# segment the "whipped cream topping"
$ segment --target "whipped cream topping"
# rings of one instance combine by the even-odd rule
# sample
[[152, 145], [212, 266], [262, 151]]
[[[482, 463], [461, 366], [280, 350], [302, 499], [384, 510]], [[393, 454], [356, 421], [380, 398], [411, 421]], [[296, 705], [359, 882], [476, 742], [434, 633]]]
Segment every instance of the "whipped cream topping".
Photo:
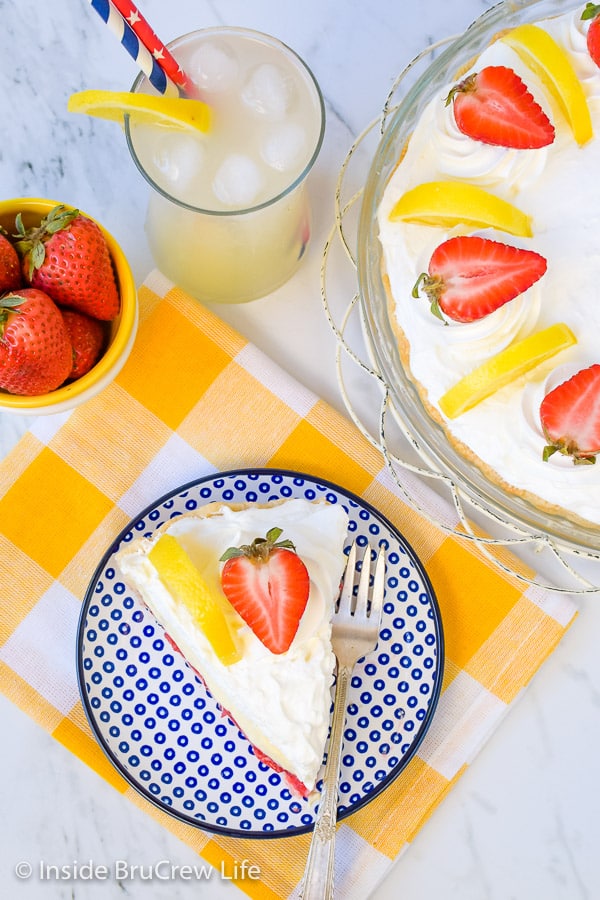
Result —
[[217, 657], [207, 639], [186, 608], [176, 602], [161, 581], [147, 556], [153, 541], [142, 537], [119, 552], [118, 561], [125, 581], [134, 587], [191, 665], [201, 674], [214, 698], [230, 713], [249, 740], [281, 767], [296, 776], [310, 791], [320, 768], [328, 729], [331, 699], [330, 691], [335, 663], [331, 645], [331, 617], [345, 563], [343, 551], [348, 525], [347, 513], [341, 506], [292, 498], [277, 505], [251, 506], [237, 511], [223, 504], [218, 513], [206, 517], [193, 513], [176, 517], [164, 529], [180, 542], [214, 592], [221, 592], [219, 558], [228, 547], [249, 543], [275, 526], [284, 529], [281, 538], [291, 538], [311, 577], [309, 599], [292, 644], [287, 652], [277, 655], [270, 652], [231, 607], [231, 621], [242, 649], [242, 659], [226, 667]]
[[[477, 71], [487, 65], [505, 65], [515, 70], [555, 125], [556, 137], [552, 145], [536, 150], [517, 150], [485, 145], [462, 134], [456, 126], [451, 105], [444, 104], [452, 83], [426, 107], [409, 141], [406, 155], [391, 177], [378, 212], [379, 231], [397, 319], [409, 345], [411, 371], [431, 403], [439, 410], [438, 399], [465, 374], [512, 342], [557, 322], [565, 322], [576, 335], [577, 343], [454, 420], [444, 420], [448, 433], [467, 447], [513, 489], [534, 494], [544, 502], [600, 524], [600, 465], [577, 465], [556, 453], [545, 463], [542, 458], [545, 441], [539, 420], [539, 403], [566, 364], [570, 375], [600, 360], [600, 304], [597, 297], [600, 278], [600, 118], [600, 70], [589, 57], [586, 45], [587, 23], [580, 20], [581, 8], [538, 23], [565, 49], [584, 88], [594, 126], [594, 138], [580, 148], [575, 141], [564, 115], [541, 81], [506, 43], [497, 39], [482, 54], [469, 71]], [[548, 262], [548, 271], [531, 289], [484, 319], [474, 323], [445, 325], [430, 314], [426, 299], [415, 300], [410, 293], [420, 273], [427, 270], [432, 251], [447, 238], [460, 233], [472, 233], [539, 252]], [[389, 212], [402, 193], [423, 182], [446, 179], [471, 182], [509, 201], [533, 218], [533, 237], [522, 239], [491, 229], [475, 232], [459, 227], [448, 229], [389, 221]]]

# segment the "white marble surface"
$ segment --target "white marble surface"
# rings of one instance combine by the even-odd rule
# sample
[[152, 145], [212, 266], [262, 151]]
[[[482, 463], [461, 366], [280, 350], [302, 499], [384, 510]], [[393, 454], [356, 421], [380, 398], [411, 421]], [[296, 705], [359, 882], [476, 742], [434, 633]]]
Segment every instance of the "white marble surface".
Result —
[[[578, 621], [493, 738], [374, 894], [375, 900], [434, 900], [593, 900], [600, 894], [599, 828], [597, 810], [600, 732], [600, 596], [583, 598]], [[423, 4], [382, 0], [304, 0], [302, 5], [260, 0], [140, 0], [141, 9], [165, 41], [194, 28], [221, 23], [243, 25], [270, 32], [294, 47], [313, 68], [325, 95], [328, 120], [326, 141], [312, 180], [316, 217], [315, 237], [302, 272], [275, 295], [247, 306], [222, 309], [223, 316], [308, 386], [342, 409], [334, 365], [334, 342], [321, 308], [319, 282], [321, 249], [332, 222], [334, 190], [338, 169], [354, 137], [377, 115], [395, 75], [414, 54], [431, 41], [458, 32], [492, 3], [485, 0], [430, 1], [425, 17]], [[66, 101], [71, 92], [88, 87], [127, 88], [136, 74], [134, 65], [85, 0], [0, 2], [0, 90], [3, 130], [0, 152], [0, 196], [45, 196], [77, 205], [103, 222], [123, 246], [139, 283], [152, 266], [142, 227], [147, 189], [133, 166], [118, 126], [66, 114]], [[26, 900], [85, 900], [99, 896], [180, 900], [242, 896], [217, 876], [206, 882], [127, 880], [118, 885], [113, 882], [17, 880], [14, 867], [20, 862], [115, 864], [116, 859], [147, 867], [166, 859], [177, 866], [198, 861], [190, 850], [109, 788], [5, 699], [0, 697], [3, 816], [0, 823], [0, 896]], [[4, 454], [28, 425], [27, 419], [0, 414], [0, 454]]]

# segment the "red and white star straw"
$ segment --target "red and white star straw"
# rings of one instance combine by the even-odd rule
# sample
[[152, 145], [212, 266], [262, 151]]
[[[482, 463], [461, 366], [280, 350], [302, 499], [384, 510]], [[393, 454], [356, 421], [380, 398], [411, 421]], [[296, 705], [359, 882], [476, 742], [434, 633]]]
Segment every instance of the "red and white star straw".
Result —
[[167, 76], [180, 90], [184, 94], [189, 97], [193, 97], [199, 95], [196, 86], [167, 48], [157, 36], [149, 24], [131, 0], [110, 0], [120, 13], [141, 42], [150, 53]]
[[196, 86], [151, 28], [134, 4], [128, 0], [90, 0], [91, 4], [148, 78], [153, 86], [162, 94], [178, 94], [193, 98], [200, 98]]

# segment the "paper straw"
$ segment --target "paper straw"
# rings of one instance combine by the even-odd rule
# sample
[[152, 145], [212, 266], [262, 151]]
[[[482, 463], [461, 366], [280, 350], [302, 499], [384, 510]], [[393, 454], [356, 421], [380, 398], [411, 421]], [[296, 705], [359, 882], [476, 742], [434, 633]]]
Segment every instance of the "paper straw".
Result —
[[165, 72], [157, 60], [136, 34], [110, 0], [91, 0], [91, 4], [118, 39], [157, 91], [162, 94], [174, 96], [179, 95], [179, 89], [175, 83], [167, 77]]
[[190, 96], [198, 95], [197, 88], [165, 45], [158, 37], [136, 6], [131, 0], [110, 0], [118, 10], [139, 39], [157, 61], [165, 73], [185, 95]]
[[170, 80], [187, 96], [192, 97], [198, 95], [197, 87], [184, 71], [181, 66], [164, 44], [158, 37], [142, 14], [131, 0], [109, 0], [123, 17], [131, 29], [157, 62]]

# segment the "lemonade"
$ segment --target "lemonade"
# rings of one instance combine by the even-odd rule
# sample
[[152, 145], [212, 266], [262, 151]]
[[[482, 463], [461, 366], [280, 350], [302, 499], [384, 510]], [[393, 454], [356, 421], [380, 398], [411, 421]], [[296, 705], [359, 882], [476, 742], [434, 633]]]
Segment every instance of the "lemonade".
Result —
[[[321, 93], [312, 74], [296, 54], [277, 40], [253, 31], [224, 27], [195, 32], [170, 43], [169, 48], [198, 87], [202, 99], [212, 107], [212, 123], [208, 133], [184, 131], [153, 124], [126, 122], [127, 141], [135, 163], [152, 186], [145, 228], [155, 262], [166, 276], [202, 301], [241, 302], [263, 296], [284, 283], [298, 267], [310, 236], [310, 213], [305, 180], [319, 152], [324, 132], [324, 109]], [[133, 90], [152, 92], [145, 77], [139, 76]]]

